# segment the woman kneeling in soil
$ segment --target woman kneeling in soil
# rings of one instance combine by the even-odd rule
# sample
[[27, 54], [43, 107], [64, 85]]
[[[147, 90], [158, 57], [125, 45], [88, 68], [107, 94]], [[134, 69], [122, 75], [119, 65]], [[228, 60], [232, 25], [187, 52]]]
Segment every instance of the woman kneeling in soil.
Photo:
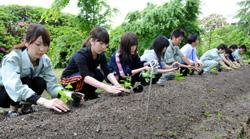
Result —
[[166, 78], [165, 76], [167, 75], [168, 77], [168, 72], [176, 70], [179, 67], [178, 62], [173, 63], [173, 66], [177, 66], [175, 67], [174, 67], [166, 65], [162, 58], [164, 55], [164, 53], [169, 45], [169, 43], [168, 39], [164, 36], [160, 35], [154, 41], [152, 45], [149, 50], [145, 50], [143, 55], [141, 57], [141, 61], [146, 63], [144, 64], [147, 65], [152, 61], [157, 61], [159, 66], [159, 67], [156, 71], [155, 77], [152, 81], [152, 83], [156, 83], [159, 79], [160, 77], [162, 78]]
[[[144, 70], [148, 70], [151, 68], [147, 66], [143, 66], [143, 64], [140, 60], [140, 58], [138, 54], [137, 55], [138, 40], [135, 34], [133, 33], [127, 32], [121, 37], [120, 46], [119, 50], [118, 50], [112, 54], [109, 64], [110, 69], [113, 71], [117, 79], [120, 83], [123, 80], [127, 80], [124, 78], [131, 77], [131, 84], [133, 87], [135, 83], [138, 82], [142, 82], [143, 85], [145, 81], [143, 78], [139, 76], [142, 71]], [[136, 93], [143, 91], [143, 88], [141, 84], [140, 84], [132, 89]]]
[[[50, 37], [48, 32], [42, 25], [38, 24], [31, 24], [28, 29], [22, 43], [15, 46], [13, 50], [3, 58], [1, 65], [0, 78], [0, 107], [11, 108], [6, 115], [8, 117], [15, 117], [19, 115], [18, 108], [22, 107], [20, 113], [25, 114], [38, 111], [30, 106], [33, 104], [38, 104], [50, 109], [53, 109], [59, 112], [66, 112], [70, 109], [60, 100], [54, 97], [58, 96], [57, 92], [63, 89], [63, 87], [57, 84], [56, 79], [53, 72], [51, 62], [47, 55], [45, 54], [48, 50], [50, 43]], [[45, 98], [41, 97], [41, 95], [45, 89], [50, 93], [53, 99], [49, 100]]]
[[[90, 33], [89, 37], [83, 45], [83, 47], [72, 56], [67, 66], [63, 72], [61, 78], [61, 82], [63, 86], [70, 84], [72, 85], [74, 91], [84, 93], [85, 95], [85, 100], [94, 99], [99, 97], [95, 91], [98, 88], [105, 90], [106, 92], [116, 94], [124, 91], [124, 88], [120, 86], [118, 82], [111, 71], [109, 70], [104, 52], [108, 46], [109, 40], [109, 35], [105, 28], [99, 27], [95, 27]], [[110, 85], [102, 82], [106, 76], [109, 81], [114, 85]], [[99, 64], [103, 72], [101, 72], [98, 68]], [[103, 73], [106, 75], [104, 77]]]

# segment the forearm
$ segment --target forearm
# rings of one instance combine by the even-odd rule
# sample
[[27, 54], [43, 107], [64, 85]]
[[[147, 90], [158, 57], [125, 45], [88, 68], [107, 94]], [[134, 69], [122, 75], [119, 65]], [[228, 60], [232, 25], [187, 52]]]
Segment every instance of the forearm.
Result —
[[107, 88], [107, 85], [101, 82], [90, 76], [86, 76], [84, 79], [84, 82], [92, 86], [97, 88], [104, 89], [106, 86]]
[[162, 74], [163, 73], [170, 72], [176, 70], [173, 68], [169, 69], [157, 69], [157, 72]]
[[221, 61], [219, 62], [222, 66], [223, 67], [227, 69], [232, 69], [226, 65], [223, 61]]
[[132, 70], [132, 76], [138, 73], [139, 73], [145, 69], [145, 67], [141, 67], [143, 68], [137, 68], [139, 69]]
[[183, 55], [182, 60], [188, 65], [192, 65], [192, 63], [184, 56]]
[[225, 64], [227, 64], [230, 68], [232, 66], [230, 62], [225, 58], [223, 60]]
[[110, 73], [110, 75], [109, 73], [107, 77], [110, 82], [114, 85], [119, 85], [119, 84], [115, 77], [113, 73]]

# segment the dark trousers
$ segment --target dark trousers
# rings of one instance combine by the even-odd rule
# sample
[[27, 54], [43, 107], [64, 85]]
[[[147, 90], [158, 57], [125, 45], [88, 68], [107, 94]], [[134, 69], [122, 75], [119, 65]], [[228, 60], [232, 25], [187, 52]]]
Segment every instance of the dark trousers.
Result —
[[[43, 78], [39, 77], [35, 77], [32, 79], [27, 78], [29, 77], [23, 77], [25, 78], [21, 78], [22, 83], [27, 85], [35, 92], [36, 92], [37, 95], [41, 95], [46, 88], [46, 82]], [[6, 91], [4, 86], [0, 86], [0, 107], [8, 108], [11, 106], [9, 105], [16, 106], [18, 107], [20, 102], [15, 102], [11, 99]]]
[[[97, 88], [90, 85], [84, 82], [84, 80], [81, 76], [80, 73], [77, 73], [69, 77], [63, 78], [62, 78], [61, 82], [64, 87], [68, 85], [69, 84], [74, 88], [70, 91], [80, 92], [84, 94], [85, 94], [85, 98], [86, 100], [91, 99], [93, 99], [97, 97], [97, 93], [96, 95], [95, 91]], [[90, 77], [92, 77], [101, 82], [105, 79], [105, 78], [102, 72], [98, 69], [97, 69], [91, 73], [94, 75]]]

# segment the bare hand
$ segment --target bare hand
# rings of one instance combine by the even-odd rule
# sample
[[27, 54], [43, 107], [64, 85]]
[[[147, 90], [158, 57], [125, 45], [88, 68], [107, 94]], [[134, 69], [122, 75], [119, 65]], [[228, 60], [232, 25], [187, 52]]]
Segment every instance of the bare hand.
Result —
[[41, 98], [38, 99], [37, 104], [43, 105], [44, 107], [55, 110], [58, 112], [68, 112], [70, 110], [65, 103], [60, 100], [56, 98], [51, 100], [46, 99], [41, 97]]
[[145, 67], [142, 69], [147, 70], [151, 70], [151, 67], [147, 66], [143, 66]]
[[115, 94], [117, 94], [125, 90], [126, 89], [121, 86], [112, 86], [108, 85], [104, 90], [107, 92]]

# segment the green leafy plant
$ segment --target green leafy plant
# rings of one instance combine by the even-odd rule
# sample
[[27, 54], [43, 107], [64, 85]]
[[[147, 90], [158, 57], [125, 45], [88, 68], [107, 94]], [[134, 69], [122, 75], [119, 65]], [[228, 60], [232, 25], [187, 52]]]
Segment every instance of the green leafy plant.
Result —
[[221, 112], [217, 112], [216, 115], [217, 120], [220, 121], [221, 121], [222, 117], [222, 113]]
[[126, 89], [132, 89], [131, 78], [130, 76], [125, 76], [124, 80], [122, 80], [120, 81], [122, 86]]
[[66, 95], [66, 92], [70, 92], [68, 91], [73, 88], [72, 85], [69, 84], [66, 86], [65, 87], [66, 90], [59, 90], [58, 93], [60, 95], [59, 99], [63, 101], [63, 102], [67, 104], [73, 101], [74, 100], [70, 97]]
[[183, 77], [183, 76], [180, 72], [176, 72], [175, 76], [175, 80], [180, 81], [185, 79], [185, 77]]
[[148, 71], [143, 71], [142, 74], [143, 79], [144, 78], [147, 83], [149, 83], [150, 79], [155, 77], [154, 72], [153, 74], [153, 70], [146, 70]]
[[212, 74], [216, 74], [217, 76], [218, 72], [217, 69], [215, 68], [217, 67], [213, 67], [210, 71]]
[[207, 112], [203, 112], [205, 113], [203, 114], [206, 118], [210, 118], [212, 116], [210, 112], [209, 111], [205, 111]]

